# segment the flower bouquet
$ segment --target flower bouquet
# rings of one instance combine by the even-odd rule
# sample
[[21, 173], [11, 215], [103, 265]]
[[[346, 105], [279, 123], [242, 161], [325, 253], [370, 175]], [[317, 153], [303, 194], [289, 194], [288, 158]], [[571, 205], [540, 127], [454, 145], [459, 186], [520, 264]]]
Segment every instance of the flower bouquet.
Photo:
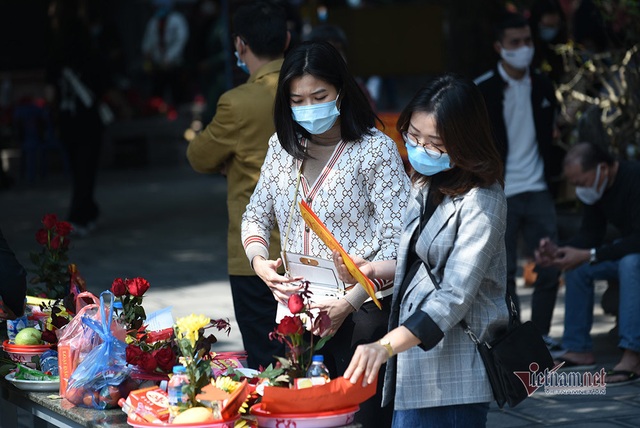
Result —
[[84, 281], [80, 276], [76, 266], [68, 263], [68, 252], [71, 241], [69, 237], [72, 230], [71, 224], [65, 221], [59, 221], [55, 214], [46, 214], [42, 219], [42, 227], [36, 233], [36, 240], [42, 247], [39, 253], [31, 253], [30, 258], [35, 267], [29, 271], [36, 275], [29, 281], [31, 285], [27, 291], [28, 295], [53, 299], [61, 299], [70, 294], [74, 294], [74, 289], [77, 292], [87, 290]]
[[[359, 384], [354, 385], [342, 377], [335, 378], [323, 385], [306, 386], [314, 382], [298, 382], [305, 377], [314, 353], [322, 348], [331, 335], [322, 337], [332, 323], [326, 312], [314, 313], [307, 302], [310, 296], [307, 282], [303, 282], [303, 288], [301, 292], [290, 297], [288, 303], [289, 310], [294, 315], [284, 317], [271, 335], [272, 340], [280, 340], [286, 344], [287, 354], [285, 358], [277, 357], [278, 361], [275, 366], [271, 365], [258, 376], [267, 380], [257, 388], [263, 390], [261, 399], [251, 406], [251, 412], [258, 420], [260, 426], [279, 426], [278, 423], [285, 423], [294, 426], [320, 426], [327, 427], [344, 425], [351, 422], [359, 404], [375, 394], [375, 383], [364, 388]], [[307, 425], [311, 420], [321, 425]], [[317, 339], [315, 333], [322, 338]]]

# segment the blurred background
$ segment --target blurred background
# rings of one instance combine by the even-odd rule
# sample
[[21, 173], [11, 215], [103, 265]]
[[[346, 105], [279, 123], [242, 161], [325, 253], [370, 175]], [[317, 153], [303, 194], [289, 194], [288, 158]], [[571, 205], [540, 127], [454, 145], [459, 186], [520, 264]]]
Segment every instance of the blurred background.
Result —
[[[91, 169], [99, 170], [95, 193], [102, 210], [101, 223], [94, 234], [74, 242], [69, 254], [94, 293], [106, 289], [116, 277], [146, 276], [154, 287], [170, 290], [205, 284], [204, 293], [227, 293], [225, 177], [196, 175], [185, 160], [186, 143], [212, 119], [219, 94], [247, 80], [236, 65], [231, 39], [230, 19], [240, 0], [0, 0], [0, 226], [22, 264], [30, 268], [29, 255], [37, 246], [33, 236], [44, 213], [56, 213], [65, 218], [70, 187], [68, 146], [61, 136], [61, 112], [71, 108], [60, 95], [69, 92], [98, 112], [100, 122], [72, 124], [77, 141], [93, 148]], [[418, 88], [439, 72], [452, 71], [474, 78], [493, 67], [499, 58], [493, 49], [493, 24], [504, 10], [519, 11], [529, 18], [536, 45], [535, 65], [553, 79], [562, 111], [558, 124], [558, 157], [570, 144], [587, 139], [606, 145], [621, 158], [636, 159], [640, 153], [640, 8], [638, 0], [455, 0], [278, 0], [288, 12], [293, 42], [307, 39], [317, 28], [336, 28], [350, 70], [364, 85], [389, 135], [404, 149], [394, 129], [396, 117]], [[576, 226], [574, 192], [557, 177], [561, 232]], [[165, 41], [146, 28], [153, 18], [165, 26], [171, 16], [179, 29]], [[159, 64], [153, 53], [153, 43], [176, 46], [172, 60]], [[543, 41], [540, 29], [551, 6], [555, 37]], [[154, 309], [158, 309], [185, 295], [169, 294], [157, 298]], [[229, 299], [217, 301], [221, 312], [232, 313]], [[180, 308], [179, 316], [194, 311], [193, 299]]]

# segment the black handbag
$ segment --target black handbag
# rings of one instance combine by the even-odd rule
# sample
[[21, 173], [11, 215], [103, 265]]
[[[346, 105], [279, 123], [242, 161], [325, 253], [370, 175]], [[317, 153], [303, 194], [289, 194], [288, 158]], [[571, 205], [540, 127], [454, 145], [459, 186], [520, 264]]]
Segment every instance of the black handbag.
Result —
[[[533, 372], [543, 372], [547, 369], [552, 370], [554, 366], [553, 359], [537, 327], [530, 321], [520, 323], [517, 311], [511, 297], [507, 291], [506, 298], [510, 316], [508, 326], [502, 331], [497, 333], [495, 339], [490, 342], [479, 340], [463, 318], [460, 323], [465, 332], [475, 344], [485, 366], [495, 400], [500, 409], [506, 404], [513, 408], [533, 393], [537, 388], [529, 382], [529, 375]], [[427, 265], [426, 264], [424, 264], [436, 288], [441, 289]]]

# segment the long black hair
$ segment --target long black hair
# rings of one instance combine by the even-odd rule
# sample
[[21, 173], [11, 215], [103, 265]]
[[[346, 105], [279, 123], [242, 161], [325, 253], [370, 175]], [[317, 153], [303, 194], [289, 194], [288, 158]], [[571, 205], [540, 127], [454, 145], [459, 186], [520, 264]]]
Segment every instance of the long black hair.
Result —
[[308, 156], [300, 141], [300, 137], [311, 138], [310, 134], [293, 119], [290, 103], [291, 80], [307, 74], [333, 85], [339, 93], [338, 105], [340, 110], [341, 134], [343, 141], [348, 142], [356, 141], [366, 134], [371, 134], [377, 118], [369, 102], [353, 76], [349, 72], [346, 64], [339, 52], [329, 42], [319, 41], [309, 41], [300, 43], [288, 53], [281, 68], [274, 106], [274, 118], [276, 133], [283, 148], [292, 156], [297, 159], [304, 159]]

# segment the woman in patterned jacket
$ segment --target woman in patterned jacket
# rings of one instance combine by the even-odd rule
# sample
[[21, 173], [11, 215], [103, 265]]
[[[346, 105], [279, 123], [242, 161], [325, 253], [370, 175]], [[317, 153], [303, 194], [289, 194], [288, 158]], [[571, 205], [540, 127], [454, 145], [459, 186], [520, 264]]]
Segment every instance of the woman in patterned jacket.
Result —
[[[484, 366], [474, 343], [459, 324], [463, 318], [481, 340], [491, 340], [493, 334], [506, 325], [508, 318], [506, 303], [506, 254], [504, 238], [507, 206], [503, 188], [502, 162], [492, 140], [486, 108], [481, 93], [470, 80], [444, 74], [417, 93], [398, 119], [398, 129], [405, 139], [409, 161], [414, 171], [411, 177], [413, 186], [396, 261], [371, 262], [356, 260], [365, 275], [396, 279], [388, 333], [380, 336], [378, 341], [359, 346], [344, 376], [354, 382], [371, 383], [382, 365], [386, 363], [383, 403], [394, 403], [393, 427], [437, 428], [442, 427], [484, 427], [493, 396]], [[342, 279], [348, 283], [354, 283], [337, 252], [334, 257]]]
[[[298, 209], [298, 201], [305, 200], [333, 234], [347, 252], [371, 261], [396, 259], [401, 228], [401, 217], [407, 205], [409, 182], [395, 142], [375, 128], [376, 116], [338, 51], [327, 42], [303, 42], [287, 54], [281, 69], [274, 109], [276, 132], [271, 138], [259, 181], [243, 216], [242, 237], [245, 250], [254, 270], [272, 290], [276, 300], [285, 305], [289, 296], [299, 290], [299, 281], [278, 273], [282, 260], [268, 260], [269, 232], [279, 226], [283, 250], [331, 260], [332, 252], [305, 224]], [[327, 311], [332, 321], [329, 333], [335, 336], [321, 349], [332, 376], [338, 376], [344, 372], [356, 346], [384, 334], [387, 327], [392, 289], [392, 282], [383, 283], [372, 278], [378, 287], [382, 310], [377, 308], [359, 284], [349, 290], [343, 298], [316, 303], [317, 308]], [[391, 410], [380, 410], [381, 386], [377, 395], [362, 405], [355, 418], [365, 426], [390, 427]]]

